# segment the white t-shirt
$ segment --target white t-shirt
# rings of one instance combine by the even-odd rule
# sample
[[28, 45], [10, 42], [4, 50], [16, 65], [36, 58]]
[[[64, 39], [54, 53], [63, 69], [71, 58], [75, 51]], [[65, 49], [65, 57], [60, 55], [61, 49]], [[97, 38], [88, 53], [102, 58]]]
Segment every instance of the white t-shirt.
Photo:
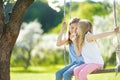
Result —
[[82, 48], [82, 52], [81, 52], [84, 59], [85, 63], [91, 63], [104, 64], [104, 62], [102, 56], [101, 56], [99, 47], [96, 41], [90, 42], [89, 43], [86, 39], [86, 35], [91, 35], [91, 34], [89, 31], [85, 36], [85, 40], [84, 44]]

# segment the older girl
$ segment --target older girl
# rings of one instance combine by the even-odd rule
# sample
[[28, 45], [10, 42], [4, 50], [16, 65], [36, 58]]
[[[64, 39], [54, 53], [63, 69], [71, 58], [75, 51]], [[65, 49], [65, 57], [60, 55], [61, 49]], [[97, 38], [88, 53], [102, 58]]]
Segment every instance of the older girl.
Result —
[[77, 80], [87, 80], [87, 75], [96, 70], [98, 70], [102, 69], [102, 68], [104, 64], [104, 62], [102, 56], [100, 54], [100, 50], [98, 45], [96, 41], [98, 39], [109, 36], [110, 35], [117, 33], [119, 30], [119, 28], [118, 27], [113, 30], [114, 31], [106, 32], [94, 35], [93, 33], [92, 35], [92, 25], [89, 21], [85, 20], [81, 20], [80, 22], [79, 20], [78, 35], [80, 36], [79, 39], [79, 47], [81, 48], [80, 55], [81, 53], [84, 59], [85, 64], [83, 64], [79, 66], [74, 69], [74, 75], [75, 75]]

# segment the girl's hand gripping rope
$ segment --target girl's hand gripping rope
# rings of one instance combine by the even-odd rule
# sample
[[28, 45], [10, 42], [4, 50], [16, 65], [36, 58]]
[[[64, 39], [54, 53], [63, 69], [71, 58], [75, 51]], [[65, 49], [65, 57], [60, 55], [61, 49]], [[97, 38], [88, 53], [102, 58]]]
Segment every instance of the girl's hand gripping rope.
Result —
[[65, 32], [67, 25], [65, 21], [64, 21], [62, 25], [62, 27], [61, 31], [64, 32]]
[[118, 33], [119, 31], [119, 27], [116, 27], [114, 30], [115, 33]]

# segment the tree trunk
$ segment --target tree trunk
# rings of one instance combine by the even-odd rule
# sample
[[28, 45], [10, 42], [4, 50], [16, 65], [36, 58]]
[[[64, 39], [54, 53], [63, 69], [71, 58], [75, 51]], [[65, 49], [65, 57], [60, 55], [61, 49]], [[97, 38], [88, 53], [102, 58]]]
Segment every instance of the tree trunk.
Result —
[[4, 10], [3, 4], [3, 0], [0, 0], [0, 80], [10, 80], [10, 59], [12, 50], [14, 45], [19, 33], [21, 24], [22, 22], [22, 18], [27, 8], [32, 4], [34, 0], [17, 0], [16, 4], [15, 5], [12, 10], [11, 15], [10, 13], [10, 18], [8, 23], [5, 23]]
[[32, 50], [28, 51], [28, 57], [26, 61], [26, 64], [25, 69], [29, 69], [28, 68], [30, 65], [31, 55], [31, 51]]

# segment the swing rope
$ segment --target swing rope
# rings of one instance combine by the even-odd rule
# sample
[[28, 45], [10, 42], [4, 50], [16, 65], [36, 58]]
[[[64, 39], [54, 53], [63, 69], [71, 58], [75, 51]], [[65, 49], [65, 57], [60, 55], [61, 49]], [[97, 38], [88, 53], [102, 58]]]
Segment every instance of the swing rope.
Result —
[[72, 12], [71, 4], [72, 6], [71, 2], [72, 4], [72, 0], [70, 0], [70, 10], [69, 8], [70, 16], [70, 20], [72, 16], [71, 12]]
[[[67, 63], [67, 57], [66, 53], [67, 53], [66, 49], [66, 45], [64, 43], [64, 63], [66, 67]], [[65, 22], [66, 10], [66, 0], [64, 0], [64, 20]], [[72, 0], [70, 0], [70, 10], [69, 8], [70, 20], [71, 18], [71, 13], [72, 9], [71, 6]], [[64, 38], [66, 41], [66, 33], [64, 33]]]
[[65, 7], [66, 9], [66, 0], [64, 0], [64, 15], [63, 13], [65, 19], [66, 12]]
[[[64, 52], [63, 50], [64, 56], [64, 65], [66, 66], [67, 65], [66, 56], [67, 56], [66, 53], [66, 45], [64, 43]], [[64, 17], [64, 21], [65, 21], [66, 11], [66, 0], [64, 0], [64, 15], [63, 13]], [[66, 33], [64, 33], [64, 38], [66, 41]]]
[[[117, 22], [116, 9], [116, 1], [114, 0], [113, 2], [113, 6], [114, 18], [114, 23], [115, 27], [118, 27]], [[117, 33], [116, 34], [117, 43], [116, 52], [116, 59], [118, 57], [119, 59], [118, 55], [120, 51], [119, 49], [120, 49], [119, 43], [119, 39]], [[119, 65], [117, 64], [115, 71], [116, 72], [115, 79], [116, 80], [116, 77], [118, 73]], [[117, 59], [116, 60], [117, 62]]]
[[113, 2], [113, 6], [114, 18], [114, 24], [116, 28], [117, 26], [117, 20], [116, 16], [117, 18], [116, 13], [116, 1], [114, 0]]

